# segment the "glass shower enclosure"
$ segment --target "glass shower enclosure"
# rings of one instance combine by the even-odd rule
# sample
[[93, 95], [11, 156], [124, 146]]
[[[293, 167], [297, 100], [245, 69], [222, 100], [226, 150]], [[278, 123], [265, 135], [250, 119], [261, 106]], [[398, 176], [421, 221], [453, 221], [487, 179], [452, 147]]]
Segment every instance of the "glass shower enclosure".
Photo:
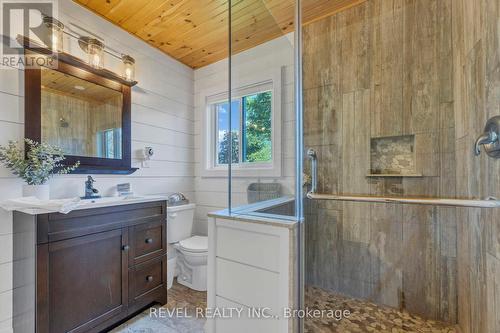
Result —
[[305, 330], [309, 332], [431, 331], [446, 332], [492, 332], [500, 329], [498, 320], [499, 268], [498, 244], [499, 196], [498, 171], [500, 165], [494, 152], [499, 144], [496, 136], [500, 102], [499, 43], [499, 2], [495, 0], [474, 1], [418, 0], [402, 1], [369, 0], [355, 1], [316, 20], [308, 21], [307, 1], [303, 1], [302, 44], [303, 84], [304, 149], [312, 149], [310, 159], [304, 161], [306, 174], [312, 174], [312, 162], [316, 156], [318, 180], [315, 187], [304, 200], [305, 305], [320, 309], [348, 310], [349, 314], [340, 319], [305, 318]]
[[226, 142], [231, 155], [226, 161], [229, 166], [228, 205], [231, 213], [295, 220], [299, 223], [296, 262], [299, 268], [296, 278], [300, 308], [334, 311], [334, 316], [302, 317], [300, 329], [306, 332], [383, 332], [387, 331], [440, 332], [494, 332], [500, 330], [500, 233], [500, 176], [498, 128], [500, 111], [500, 3], [496, 0], [429, 0], [273, 1], [230, 1], [230, 49], [229, 74], [230, 98], [225, 123], [232, 138]]
[[[230, 112], [225, 113], [224, 123], [231, 123], [231, 138], [226, 145], [231, 152], [231, 158], [228, 162], [229, 191], [228, 206], [232, 214], [269, 215], [279, 219], [296, 220], [297, 171], [296, 154], [297, 149], [295, 95], [295, 81], [296, 65], [294, 48], [296, 5], [295, 1], [230, 1], [230, 58], [229, 70]], [[225, 133], [229, 133], [227, 125]]]

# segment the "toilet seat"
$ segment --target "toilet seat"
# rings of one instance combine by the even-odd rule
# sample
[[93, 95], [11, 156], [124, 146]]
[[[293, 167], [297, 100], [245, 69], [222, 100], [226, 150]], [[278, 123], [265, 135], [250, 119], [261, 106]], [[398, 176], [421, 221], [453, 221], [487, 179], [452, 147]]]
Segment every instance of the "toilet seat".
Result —
[[179, 246], [180, 250], [191, 253], [196, 254], [204, 253], [208, 252], [208, 237], [204, 236], [194, 236], [189, 238], [188, 238], [179, 242]]

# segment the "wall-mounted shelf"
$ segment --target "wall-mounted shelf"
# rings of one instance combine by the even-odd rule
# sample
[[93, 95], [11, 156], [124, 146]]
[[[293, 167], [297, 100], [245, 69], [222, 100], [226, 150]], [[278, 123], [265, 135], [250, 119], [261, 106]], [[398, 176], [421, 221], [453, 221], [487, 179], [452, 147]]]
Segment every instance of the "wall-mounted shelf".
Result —
[[368, 177], [422, 177], [416, 171], [415, 135], [397, 135], [399, 136], [372, 137], [370, 143], [370, 169], [368, 173]]
[[400, 178], [404, 177], [407, 178], [419, 178], [424, 176], [421, 174], [367, 174], [366, 177], [374, 178], [381, 177], [385, 177]]
[[84, 165], [77, 168], [77, 169], [72, 172], [72, 174], [105, 174], [124, 175], [128, 175], [132, 174], [138, 170], [140, 170], [138, 168], [116, 167], [109, 167], [89, 166]]

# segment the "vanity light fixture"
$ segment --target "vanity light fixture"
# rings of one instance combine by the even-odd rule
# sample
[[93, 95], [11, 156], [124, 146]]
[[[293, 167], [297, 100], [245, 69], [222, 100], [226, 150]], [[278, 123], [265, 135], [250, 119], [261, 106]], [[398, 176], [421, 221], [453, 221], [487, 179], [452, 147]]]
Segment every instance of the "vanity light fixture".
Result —
[[64, 24], [56, 19], [52, 17], [48, 16], [43, 16], [43, 22], [49, 30], [49, 41], [50, 43], [49, 48], [55, 51], [59, 52], [63, 51], [63, 42]]
[[135, 80], [135, 59], [129, 55], [121, 53], [113, 49], [106, 46], [101, 38], [82, 28], [78, 30], [85, 31], [90, 35], [81, 35], [75, 31], [72, 24], [66, 30], [64, 24], [52, 17], [48, 16], [43, 16], [43, 22], [48, 31], [46, 42], [48, 48], [56, 52], [63, 53], [63, 43], [64, 35], [66, 35], [69, 41], [77, 40], [79, 46], [87, 55], [86, 62], [91, 66], [97, 69], [104, 69], [104, 53], [121, 61], [122, 65], [122, 70], [121, 77], [126, 81], [130, 83], [136, 84]]
[[78, 42], [81, 49], [88, 54], [88, 62], [92, 67], [100, 69], [104, 67], [104, 44], [98, 39], [86, 36], [84, 36], [79, 38]]
[[135, 59], [128, 55], [122, 55], [123, 71], [123, 78], [128, 81], [133, 81], [135, 77]]

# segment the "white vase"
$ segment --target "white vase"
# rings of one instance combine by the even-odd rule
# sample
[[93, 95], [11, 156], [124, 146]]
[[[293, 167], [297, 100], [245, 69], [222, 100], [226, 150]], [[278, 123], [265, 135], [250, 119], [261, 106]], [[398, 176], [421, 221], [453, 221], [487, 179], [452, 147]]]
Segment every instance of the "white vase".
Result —
[[50, 196], [50, 189], [49, 185], [45, 184], [46, 185], [23, 185], [23, 196], [26, 197], [35, 197], [39, 199], [40, 200], [49, 200]]

